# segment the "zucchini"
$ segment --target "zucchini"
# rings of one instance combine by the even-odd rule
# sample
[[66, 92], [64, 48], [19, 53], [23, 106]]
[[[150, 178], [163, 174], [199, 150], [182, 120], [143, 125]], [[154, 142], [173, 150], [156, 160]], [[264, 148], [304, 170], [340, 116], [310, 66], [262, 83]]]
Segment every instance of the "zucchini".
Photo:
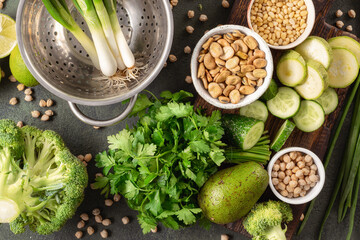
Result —
[[258, 142], [262, 135], [264, 131], [264, 122], [256, 119], [232, 114], [225, 114], [222, 118], [222, 124], [225, 131], [226, 138], [231, 142], [233, 146], [238, 147], [244, 150], [251, 149]]
[[314, 36], [309, 36], [305, 41], [295, 48], [295, 52], [296, 51], [301, 54], [303, 58], [307, 61], [310, 60], [314, 60], [319, 62], [327, 69], [328, 69], [332, 61], [332, 55], [333, 55], [331, 46], [329, 44], [326, 40], [320, 37]]
[[344, 48], [333, 48], [333, 54], [334, 58], [328, 70], [329, 82], [329, 86], [335, 88], [345, 88], [350, 85], [354, 82], [359, 72], [359, 65], [357, 61], [356, 57], [353, 53], [348, 50]]
[[326, 70], [323, 66], [323, 65], [318, 62], [311, 60], [310, 59], [307, 63], [308, 75], [305, 82], [304, 83], [300, 85], [295, 87], [295, 89], [299, 94], [299, 95], [305, 99], [309, 100], [313, 100], [319, 98], [327, 87], [327, 81], [328, 75]]
[[312, 132], [320, 128], [323, 124], [325, 120], [325, 114], [323, 109], [320, 104], [314, 101], [304, 100], [303, 100], [300, 107], [299, 111], [293, 118], [297, 128], [304, 132]]
[[315, 101], [319, 103], [323, 108], [326, 115], [330, 114], [331, 113], [337, 108], [338, 104], [338, 96], [336, 92], [333, 88], [327, 88], [321, 96], [317, 99]]
[[286, 86], [293, 87], [303, 83], [306, 79], [307, 75], [307, 65], [303, 57], [297, 52], [293, 50], [289, 50], [282, 56], [277, 65], [277, 75], [281, 83]]
[[265, 93], [262, 95], [261, 99], [265, 101], [271, 100], [271, 99], [275, 97], [278, 91], [278, 87], [274, 79], [273, 80], [272, 78], [269, 86]]
[[281, 149], [291, 134], [295, 128], [295, 124], [289, 120], [286, 120], [276, 134], [275, 138], [270, 147], [273, 150], [277, 152]]
[[291, 117], [295, 115], [298, 111], [300, 106], [300, 96], [292, 89], [288, 87], [280, 87], [278, 92], [276, 96], [272, 99], [268, 101], [267, 102], [267, 106], [269, 111], [275, 116], [282, 119], [286, 119]]
[[335, 37], [328, 40], [329, 43], [332, 48], [338, 47], [341, 48], [345, 48], [352, 52], [356, 57], [359, 64], [360, 66], [360, 43], [358, 42], [354, 39], [350, 37], [346, 36], [338, 36], [340, 37]]
[[244, 107], [240, 108], [240, 115], [242, 116], [254, 118], [260, 120], [264, 122], [266, 122], [266, 121], [268, 117], [268, 110], [265, 104], [262, 102], [258, 100]]

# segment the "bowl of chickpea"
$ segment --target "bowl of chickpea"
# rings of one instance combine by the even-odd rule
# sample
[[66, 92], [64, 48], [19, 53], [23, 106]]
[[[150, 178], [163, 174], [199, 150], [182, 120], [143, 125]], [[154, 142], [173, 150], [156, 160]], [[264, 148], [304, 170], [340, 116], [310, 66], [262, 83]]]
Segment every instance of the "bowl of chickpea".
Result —
[[291, 147], [282, 150], [275, 154], [268, 165], [269, 183], [271, 189], [277, 198], [287, 203], [295, 205], [303, 204], [312, 201], [321, 191], [325, 182], [325, 170], [321, 161], [317, 155], [308, 149], [297, 147]]

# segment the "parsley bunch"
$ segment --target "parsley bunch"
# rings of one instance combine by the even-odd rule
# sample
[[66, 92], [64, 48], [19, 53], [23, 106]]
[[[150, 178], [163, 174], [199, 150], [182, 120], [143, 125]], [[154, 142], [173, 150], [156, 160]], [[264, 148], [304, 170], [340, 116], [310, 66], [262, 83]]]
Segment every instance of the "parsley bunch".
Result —
[[95, 187], [103, 189], [102, 194], [122, 194], [127, 200], [128, 205], [133, 209], [138, 211], [138, 220], [145, 234], [155, 227], [160, 221], [164, 226], [174, 229], [193, 224], [202, 216], [202, 212], [197, 203], [197, 196], [200, 189], [209, 177], [217, 171], [217, 167], [225, 160], [223, 147], [226, 145], [221, 141], [224, 131], [221, 125], [221, 115], [220, 111], [214, 111], [210, 117], [202, 115], [200, 111], [195, 111], [190, 102], [186, 102], [187, 98], [192, 97], [191, 93], [181, 91], [173, 94], [167, 91], [161, 94], [162, 100], [153, 96], [150, 100], [146, 95], [141, 94], [131, 114], [139, 116], [139, 120], [134, 128], [121, 130], [118, 134], [108, 137], [109, 150], [99, 154], [96, 158], [96, 166], [103, 169], [104, 177], [97, 177]]

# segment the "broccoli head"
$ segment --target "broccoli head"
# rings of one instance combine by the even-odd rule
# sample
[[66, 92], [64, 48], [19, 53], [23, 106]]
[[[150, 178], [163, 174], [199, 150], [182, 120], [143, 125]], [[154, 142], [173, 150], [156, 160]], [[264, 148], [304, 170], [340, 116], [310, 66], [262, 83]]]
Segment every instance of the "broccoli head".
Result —
[[283, 230], [281, 224], [289, 222], [293, 220], [293, 216], [291, 207], [286, 203], [278, 201], [271, 201], [270, 201], [257, 204], [251, 211], [246, 218], [243, 223], [244, 226], [248, 233], [252, 235], [253, 239], [260, 240], [287, 240], [285, 235], [287, 228], [286, 226]]
[[10, 223], [11, 230], [16, 234], [24, 232], [26, 226], [40, 234], [49, 234], [59, 230], [66, 222], [70, 218], [74, 215], [77, 208], [84, 198], [84, 190], [87, 185], [88, 177], [86, 169], [83, 165], [66, 147], [61, 137], [56, 133], [52, 131], [42, 131], [34, 127], [27, 126], [19, 129], [11, 120], [0, 120], [0, 223]]

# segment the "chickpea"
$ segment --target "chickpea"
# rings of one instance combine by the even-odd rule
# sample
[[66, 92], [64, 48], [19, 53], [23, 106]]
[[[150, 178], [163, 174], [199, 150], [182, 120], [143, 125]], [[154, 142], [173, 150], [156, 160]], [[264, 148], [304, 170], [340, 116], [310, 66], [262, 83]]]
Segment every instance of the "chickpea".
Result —
[[288, 185], [287, 184], [286, 189], [287, 191], [293, 193], [294, 192], [294, 188]]
[[280, 169], [280, 165], [278, 164], [274, 164], [273, 169], [274, 171], [278, 171]]
[[293, 180], [289, 182], [289, 186], [293, 188], [295, 188], [298, 184], [298, 182]]
[[299, 185], [301, 186], [305, 186], [306, 185], [306, 181], [304, 179], [300, 179], [298, 182]]
[[307, 191], [311, 188], [309, 184], [306, 185], [302, 188], [306, 191]]
[[278, 185], [279, 183], [279, 179], [277, 178], [272, 178], [272, 182], [274, 186]]
[[315, 187], [316, 183], [314, 182], [315, 183], [311, 183], [310, 186], [311, 188]]
[[318, 180], [319, 180], [317, 175], [310, 175], [309, 177], [310, 181], [314, 183], [318, 182]]
[[306, 167], [302, 169], [303, 173], [305, 176], [309, 175], [310, 171], [308, 167]]
[[305, 167], [305, 162], [303, 161], [299, 161], [298, 163], [297, 161], [297, 166], [301, 169]]
[[296, 187], [294, 190], [294, 195], [296, 195], [297, 193], [297, 195], [301, 193], [302, 189], [300, 187]]
[[303, 197], [308, 193], [305, 191], [301, 191], [300, 196]]
[[290, 180], [290, 176], [286, 176], [283, 180], [283, 182], [285, 185], [289, 184]]
[[282, 196], [287, 197], [288, 195], [288, 191], [286, 190], [282, 190], [280, 193]]
[[291, 152], [289, 155], [292, 160], [295, 160], [297, 157], [297, 152]]
[[290, 170], [294, 168], [295, 167], [295, 163], [291, 161], [292, 162], [287, 163], [286, 168], [286, 169], [290, 169]]
[[293, 192], [289, 192], [287, 197], [289, 198], [293, 198], [294, 195]]
[[278, 172], [278, 178], [280, 179], [284, 179], [285, 177], [285, 173], [283, 171], [279, 171], [281, 172]]
[[295, 173], [300, 170], [299, 167], [294, 167], [292, 170], [293, 173]]
[[305, 177], [305, 180], [308, 185], [309, 183], [310, 185], [311, 181], [309, 177]]
[[283, 161], [286, 163], [290, 163], [291, 161], [291, 160], [288, 154], [285, 154], [283, 157]]
[[280, 165], [280, 169], [281, 171], [285, 171], [286, 169], [286, 164], [283, 162], [281, 162]]
[[296, 181], [298, 181], [298, 179], [294, 173], [292, 176], [291, 174], [291, 180]]
[[303, 172], [304, 171], [300, 170], [295, 173], [296, 177], [301, 178], [299, 177], [303, 176]]
[[313, 160], [311, 156], [310, 155], [306, 155], [304, 159], [306, 163], [311, 162]]
[[314, 164], [310, 166], [310, 169], [316, 171], [318, 170], [317, 166]]
[[285, 184], [281, 182], [277, 185], [280, 190], [285, 190]]
[[292, 175], [292, 171], [289, 169], [285, 171], [285, 173], [287, 176], [291, 176]]

